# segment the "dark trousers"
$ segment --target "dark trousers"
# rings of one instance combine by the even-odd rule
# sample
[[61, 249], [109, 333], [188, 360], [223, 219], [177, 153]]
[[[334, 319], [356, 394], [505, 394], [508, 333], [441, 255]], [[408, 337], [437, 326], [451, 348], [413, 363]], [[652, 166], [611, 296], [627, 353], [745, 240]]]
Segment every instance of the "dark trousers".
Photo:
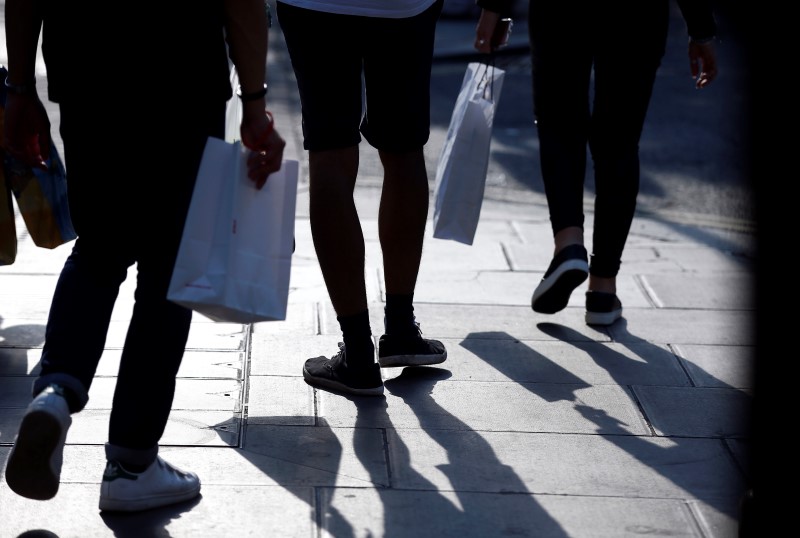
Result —
[[196, 175], [207, 136], [224, 137], [224, 103], [194, 103], [172, 99], [165, 106], [163, 93], [153, 92], [154, 98], [103, 104], [96, 100], [61, 102], [61, 126], [71, 214], [78, 237], [60, 275], [52, 301], [41, 362], [41, 374], [34, 384], [34, 396], [54, 381], [68, 389], [71, 412], [81, 411], [88, 401], [89, 390], [105, 345], [111, 317], [120, 287], [132, 266], [136, 264], [135, 301], [122, 353], [110, 420], [109, 443], [129, 449], [152, 451], [162, 435], [173, 403], [176, 376], [183, 356], [191, 321], [191, 311], [168, 301], [166, 295]]
[[634, 215], [639, 188], [639, 142], [657, 71], [665, 50], [669, 17], [669, 2], [665, 0], [629, 1], [612, 3], [583, 0], [576, 2], [561, 2], [554, 0], [532, 0], [529, 11], [529, 30], [532, 56], [533, 104], [540, 145], [541, 170], [554, 234], [567, 227], [584, 225], [583, 199], [587, 160], [587, 144], [593, 161], [595, 185], [595, 210], [591, 274], [602, 277], [615, 277], [619, 271], [622, 254]]

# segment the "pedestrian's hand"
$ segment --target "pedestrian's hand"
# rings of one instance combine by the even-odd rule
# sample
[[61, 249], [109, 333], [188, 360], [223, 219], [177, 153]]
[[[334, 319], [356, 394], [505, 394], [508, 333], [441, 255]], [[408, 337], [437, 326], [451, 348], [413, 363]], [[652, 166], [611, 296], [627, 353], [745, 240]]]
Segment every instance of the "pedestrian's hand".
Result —
[[247, 157], [248, 176], [255, 184], [257, 189], [261, 189], [265, 184], [270, 174], [279, 170], [283, 160], [283, 153], [286, 143], [274, 127], [274, 121], [272, 115], [267, 110], [255, 113], [244, 109], [241, 127], [241, 137], [243, 145], [252, 151]]
[[695, 85], [697, 89], [702, 89], [712, 82], [717, 77], [716, 54], [713, 41], [709, 41], [701, 43], [696, 42], [690, 39], [689, 43], [688, 52], [691, 74], [695, 81]]
[[491, 53], [493, 49], [492, 46], [492, 38], [495, 32], [496, 27], [500, 21], [500, 17], [499, 13], [493, 12], [482, 8], [476, 31], [476, 35], [474, 44], [474, 48], [479, 52], [484, 53]]
[[45, 108], [36, 93], [24, 94], [16, 94], [8, 92], [6, 100], [3, 117], [3, 126], [2, 147], [13, 158], [29, 166], [47, 170], [47, 160], [50, 154], [50, 122]]

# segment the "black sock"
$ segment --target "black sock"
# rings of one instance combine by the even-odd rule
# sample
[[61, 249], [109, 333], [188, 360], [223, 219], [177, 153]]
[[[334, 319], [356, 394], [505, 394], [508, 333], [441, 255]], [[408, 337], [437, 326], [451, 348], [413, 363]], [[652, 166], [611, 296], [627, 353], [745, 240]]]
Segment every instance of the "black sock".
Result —
[[414, 315], [413, 298], [413, 294], [386, 294], [385, 318], [385, 329], [387, 334], [395, 335], [416, 334], [416, 328]]
[[348, 364], [352, 365], [357, 364], [372, 364], [374, 361], [374, 346], [369, 319], [369, 311], [364, 311], [354, 315], [337, 317], [342, 331]]

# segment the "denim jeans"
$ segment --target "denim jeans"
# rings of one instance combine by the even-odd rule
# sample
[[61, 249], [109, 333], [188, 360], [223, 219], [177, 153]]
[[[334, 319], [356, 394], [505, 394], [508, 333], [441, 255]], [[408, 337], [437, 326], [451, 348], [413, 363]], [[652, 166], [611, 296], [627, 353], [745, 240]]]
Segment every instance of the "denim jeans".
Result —
[[[216, 103], [167, 100], [157, 91], [152, 98], [115, 105], [125, 112], [110, 119], [107, 111], [116, 109], [111, 103], [100, 103], [94, 99], [60, 104], [62, 136], [71, 214], [78, 237], [59, 277], [49, 313], [41, 362], [41, 373], [33, 388], [34, 396], [52, 382], [67, 389], [71, 413], [81, 411], [89, 401], [89, 391], [105, 346], [111, 319], [120, 288], [132, 266], [136, 264], [135, 300], [124, 342], [110, 417], [109, 443], [122, 448], [152, 454], [166, 426], [174, 397], [176, 378], [187, 342], [192, 312], [167, 300], [166, 295], [199, 163], [208, 135], [224, 137], [224, 101]], [[162, 125], [179, 126], [177, 131], [155, 128]]]

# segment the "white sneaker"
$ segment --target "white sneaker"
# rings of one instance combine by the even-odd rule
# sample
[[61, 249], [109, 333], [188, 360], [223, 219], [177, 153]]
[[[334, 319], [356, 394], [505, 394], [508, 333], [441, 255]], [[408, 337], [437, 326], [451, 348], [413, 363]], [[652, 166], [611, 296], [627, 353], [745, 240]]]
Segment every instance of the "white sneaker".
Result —
[[132, 473], [126, 470], [116, 461], [108, 461], [103, 477], [99, 505], [100, 510], [130, 512], [145, 510], [194, 499], [200, 492], [200, 480], [196, 474], [184, 471], [168, 463], [158, 455], [156, 460], [142, 473]]
[[17, 437], [9, 457], [5, 473], [6, 481], [12, 490], [23, 497], [38, 500], [52, 499], [58, 492], [63, 459], [63, 450], [67, 433], [72, 421], [67, 403], [61, 388], [52, 384], [35, 397], [28, 407], [21, 423]]

